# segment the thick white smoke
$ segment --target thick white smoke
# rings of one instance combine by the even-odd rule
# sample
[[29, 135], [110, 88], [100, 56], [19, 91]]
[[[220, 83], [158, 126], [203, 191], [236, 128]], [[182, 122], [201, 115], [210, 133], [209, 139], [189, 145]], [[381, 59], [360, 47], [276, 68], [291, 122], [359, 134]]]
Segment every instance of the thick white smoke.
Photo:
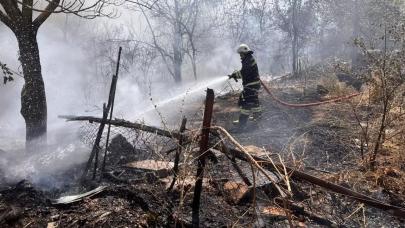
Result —
[[[88, 42], [87, 38], [75, 37], [67, 40], [60, 22], [63, 18], [59, 17], [52, 17], [43, 25], [38, 34], [38, 38], [43, 76], [45, 81], [48, 109], [48, 141], [49, 147], [40, 149], [37, 153], [28, 153], [24, 150], [25, 126], [24, 121], [19, 112], [20, 108], [20, 93], [24, 80], [16, 75], [15, 82], [0, 87], [0, 147], [1, 151], [0, 162], [0, 170], [7, 182], [27, 179], [34, 183], [44, 187], [57, 187], [63, 184], [64, 177], [58, 176], [78, 164], [85, 162], [91, 149], [82, 145], [77, 132], [79, 124], [67, 123], [57, 115], [90, 115], [101, 116], [102, 103], [107, 101], [108, 92], [111, 75], [100, 75], [96, 68], [94, 59], [89, 58], [95, 50], [84, 50], [83, 42]], [[190, 67], [184, 67], [184, 73], [185, 81], [180, 85], [176, 85], [169, 79], [150, 78], [150, 87], [146, 90], [136, 83], [136, 77], [142, 77], [141, 72], [129, 66], [129, 71], [122, 71], [119, 78], [116, 97], [115, 117], [136, 121], [142, 120], [151, 125], [161, 125], [162, 119], [169, 120], [174, 116], [178, 116], [183, 106], [204, 99], [206, 86], [222, 91], [227, 79], [225, 75], [240, 67], [239, 58], [231, 45], [223, 44], [212, 50], [211, 56], [202, 56], [198, 64], [199, 81], [194, 81]], [[3, 26], [0, 30], [0, 59], [14, 69], [19, 69], [18, 54], [18, 47], [14, 34]], [[113, 20], [108, 22], [110, 27], [116, 24], [122, 24], [126, 20]], [[84, 24], [101, 23], [99, 20], [83, 21]], [[91, 29], [91, 26], [81, 26], [82, 29]], [[110, 59], [114, 60], [116, 56], [114, 52]], [[87, 34], [81, 30], [81, 34]]]
[[[73, 124], [67, 124], [56, 116], [63, 114], [81, 114], [86, 108], [86, 85], [92, 76], [89, 61], [78, 44], [65, 42], [62, 30], [55, 24], [49, 23], [44, 25], [39, 32], [38, 37], [42, 69], [46, 90], [48, 109], [48, 141], [49, 147], [41, 148], [35, 153], [27, 153], [24, 149], [25, 127], [24, 120], [20, 114], [20, 93], [23, 83], [23, 78], [16, 76], [15, 81], [1, 86], [1, 107], [5, 107], [0, 110], [0, 149], [4, 150], [0, 158], [0, 169], [6, 181], [18, 181], [22, 179], [27, 179], [42, 186], [53, 187], [59, 185], [57, 180], [51, 181], [55, 175], [68, 169], [74, 165], [83, 162], [88, 154], [88, 150], [84, 149], [77, 137], [76, 128]], [[7, 29], [2, 29], [2, 35], [0, 41], [0, 59], [14, 69], [19, 71], [18, 52], [18, 46], [13, 33]]]

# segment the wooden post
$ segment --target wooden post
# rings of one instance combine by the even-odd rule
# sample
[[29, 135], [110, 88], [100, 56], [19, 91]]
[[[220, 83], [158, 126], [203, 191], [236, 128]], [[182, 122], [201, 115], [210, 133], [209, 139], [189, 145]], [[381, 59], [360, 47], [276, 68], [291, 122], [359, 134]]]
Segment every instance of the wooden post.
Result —
[[182, 148], [184, 144], [184, 136], [182, 135], [184, 132], [186, 128], [187, 118], [183, 117], [180, 129], [180, 135], [181, 133], [179, 140], [179, 145], [176, 151], [175, 159], [174, 164], [173, 170], [174, 174], [172, 182], [168, 190], [169, 191], [171, 191], [173, 188], [177, 178], [179, 170], [179, 167], [180, 155], [182, 151]]
[[[108, 146], [109, 142], [111, 126], [111, 119], [112, 121], [114, 107], [115, 99], [116, 88], [117, 84], [121, 57], [122, 47], [119, 47], [118, 58], [117, 62], [115, 75], [113, 77], [113, 84], [111, 87], [110, 93], [109, 96], [109, 100], [111, 100], [111, 107], [109, 119], [107, 135], [106, 140], [106, 148], [105, 148], [103, 160], [101, 172], [104, 174], [107, 155]], [[101, 177], [103, 176], [102, 174]]]
[[[108, 119], [108, 115], [114, 102], [113, 102], [115, 95], [117, 81], [118, 77], [114, 75], [112, 79], [109, 95], [109, 97], [107, 105], [104, 104], [103, 109], [103, 117], [101, 121], [97, 135], [93, 148], [86, 166], [84, 171], [82, 175], [82, 180], [85, 179], [87, 175], [92, 163], [94, 158], [96, 157], [95, 166], [94, 164], [93, 180], [95, 179], [96, 175], [98, 160], [98, 156], [100, 149], [100, 143], [103, 132]], [[120, 46], [119, 50], [118, 65], [119, 64], [121, 53], [122, 48]], [[119, 67], [119, 65], [116, 70], [118, 71]]]
[[[108, 112], [105, 102], [103, 105], [103, 121], [99, 128], [99, 130], [97, 136], [96, 141], [93, 147], [95, 159], [94, 157], [94, 166], [92, 179], [94, 180], [96, 177], [97, 170], [98, 166], [100, 148], [100, 144], [99, 146], [102, 136], [102, 135], [104, 128], [108, 116]], [[89, 164], [88, 162], [88, 165], [91, 165], [91, 160]], [[93, 154], [93, 151], [92, 152]]]
[[200, 155], [198, 161], [198, 165], [194, 193], [193, 197], [192, 210], [192, 226], [196, 228], [199, 227], [199, 219], [200, 201], [202, 190], [203, 179], [205, 166], [206, 162], [206, 153], [209, 148], [209, 139], [211, 123], [213, 108], [215, 95], [214, 97], [214, 91], [211, 89], [207, 89], [207, 92], [205, 106], [203, 122], [202, 134], [200, 144]]
[[100, 144], [101, 139], [105, 124], [105, 120], [107, 119], [107, 115], [108, 113], [106, 109], [107, 109], [107, 107], [105, 103], [103, 105], [103, 117], [98, 130], [94, 145], [93, 146], [89, 159], [87, 163], [84, 171], [81, 178], [83, 180], [85, 179], [91, 166], [93, 160], [96, 154], [98, 154], [98, 152], [100, 148], [99, 144]]

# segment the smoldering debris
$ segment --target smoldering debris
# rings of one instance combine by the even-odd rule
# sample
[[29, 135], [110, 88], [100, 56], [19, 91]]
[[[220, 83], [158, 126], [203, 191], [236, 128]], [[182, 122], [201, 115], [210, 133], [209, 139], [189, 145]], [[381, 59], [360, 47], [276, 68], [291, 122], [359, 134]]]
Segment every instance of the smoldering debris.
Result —
[[[365, 191], [354, 191], [355, 186], [332, 181], [334, 172], [308, 173], [298, 156], [308, 142], [306, 136], [295, 137], [298, 132], [311, 128], [311, 132], [316, 133], [315, 126], [307, 124], [313, 119], [313, 109], [295, 110], [286, 115], [284, 110], [278, 107], [270, 100], [263, 99], [266, 110], [263, 123], [253, 132], [238, 133], [234, 139], [247, 145], [254, 144], [258, 146], [234, 147], [232, 141], [215, 131], [218, 127], [212, 127], [209, 145], [214, 148], [203, 154], [199, 150], [202, 115], [193, 115], [183, 133], [179, 130], [151, 126], [121, 119], [114, 119], [105, 123], [111, 124], [111, 141], [107, 148], [105, 140], [106, 132], [102, 131], [100, 150], [109, 149], [105, 170], [98, 168], [94, 180], [90, 177], [83, 181], [56, 191], [41, 191], [28, 183], [9, 186], [1, 192], [0, 207], [4, 208], [4, 219], [1, 224], [43, 225], [80, 227], [117, 225], [136, 226], [177, 225], [192, 226], [193, 199], [197, 179], [196, 174], [198, 162], [202, 155], [207, 153], [206, 168], [202, 182], [202, 188], [200, 217], [201, 225], [207, 227], [229, 226], [236, 224], [243, 226], [285, 226], [290, 222], [307, 226], [355, 226], [363, 221], [356, 219], [345, 219], [359, 208], [372, 219], [368, 223], [379, 225], [390, 223], [397, 225], [402, 222], [400, 218], [404, 212], [400, 198], [396, 196], [395, 204], [391, 203], [383, 193], [376, 194]], [[238, 96], [230, 94], [217, 100], [214, 116], [214, 124], [226, 126], [239, 110], [232, 108]], [[81, 139], [87, 146], [87, 157], [89, 148], [94, 144], [96, 132], [103, 119], [90, 116], [65, 116], [68, 120], [81, 121]], [[281, 94], [282, 99], [292, 100], [321, 100], [313, 84], [313, 93], [307, 93], [303, 99], [301, 93], [292, 88], [286, 93]], [[339, 140], [344, 140], [341, 126], [338, 138], [330, 132], [324, 132], [323, 141], [333, 140], [329, 144], [312, 142], [319, 151], [337, 144], [346, 145]], [[82, 200], [68, 205], [60, 206], [52, 205], [50, 199], [79, 195], [75, 198]], [[82, 194], [98, 188], [96, 186], [109, 186], [97, 195], [82, 198]], [[16, 197], [13, 193], [22, 194], [21, 202], [31, 205], [13, 204], [11, 199]], [[178, 171], [174, 172], [173, 162], [179, 153]], [[295, 141], [288, 145], [288, 151], [279, 152], [291, 138]], [[292, 196], [287, 199], [280, 196], [280, 190]], [[318, 161], [323, 158], [320, 153], [312, 157]], [[335, 106], [330, 106], [333, 115], [338, 113]], [[341, 146], [342, 154], [349, 148]], [[258, 173], [259, 167], [265, 168], [264, 172]], [[80, 176], [83, 166], [76, 173]], [[179, 139], [184, 139], [187, 143], [180, 143]], [[271, 182], [267, 176], [278, 181]], [[194, 112], [201, 113], [201, 107]], [[336, 159], [329, 155], [326, 159]], [[317, 129], [325, 126], [320, 123]], [[380, 208], [375, 210], [370, 207]]]
[[52, 204], [57, 205], [65, 205], [75, 203], [83, 200], [86, 198], [88, 198], [96, 195], [102, 192], [106, 189], [106, 186], [99, 186], [99, 187], [84, 193], [76, 195], [73, 195], [63, 196], [57, 199], [52, 200]]
[[55, 189], [62, 188], [67, 184], [72, 182], [77, 178], [78, 172], [81, 168], [88, 153], [87, 147], [79, 141], [75, 140], [74, 142], [61, 142], [57, 144], [45, 146], [39, 149], [35, 153], [22, 150], [12, 150], [4, 151], [0, 159], [0, 170], [2, 174], [3, 183], [13, 183], [23, 180], [27, 180], [40, 189]]
[[[107, 163], [106, 172], [114, 174], [115, 179], [103, 178], [100, 183], [90, 181], [87, 185], [90, 190], [100, 185], [109, 187], [98, 194], [79, 202], [61, 207], [51, 205], [49, 199], [58, 198], [53, 191], [52, 196], [26, 184], [13, 186], [2, 191], [1, 206], [6, 212], [1, 224], [30, 224], [40, 226], [52, 223], [56, 226], [116, 226], [120, 225], [133, 226], [139, 225], [148, 226], [164, 225], [171, 226], [178, 224], [191, 227], [192, 219], [190, 215], [195, 181], [196, 160], [199, 134], [193, 134], [200, 130], [186, 129], [187, 138], [197, 137], [192, 144], [184, 146], [176, 182], [172, 191], [167, 189], [174, 175], [170, 170], [173, 165], [167, 166], [169, 175], [159, 176], [160, 170], [144, 169], [148, 162], [152, 165], [159, 161], [172, 161], [176, 152], [166, 153], [176, 145], [178, 130], [159, 129], [163, 132], [172, 132], [172, 134], [158, 135], [154, 133], [158, 128], [146, 128], [120, 119], [112, 123], [121, 125], [112, 127], [110, 149]], [[276, 191], [268, 181], [260, 182], [263, 177], [251, 171], [251, 166], [243, 153], [232, 148], [229, 144], [225, 143], [228, 150], [217, 146], [215, 150], [216, 163], [208, 161], [203, 186], [201, 217], [201, 225], [209, 227], [225, 226], [237, 222], [241, 225], [255, 224], [260, 227], [266, 224], [285, 226], [290, 219], [294, 222], [314, 226], [322, 224], [341, 225], [339, 214], [346, 216], [356, 209], [352, 199], [345, 198], [310, 184], [306, 184], [295, 179], [295, 175], [305, 175], [300, 171], [286, 170], [291, 174], [287, 183], [283, 174], [284, 166], [278, 166], [279, 172], [271, 172], [280, 177], [279, 186], [284, 189], [292, 188], [293, 197], [287, 201], [279, 197]], [[262, 157], [255, 159], [265, 166], [272, 167], [268, 157], [275, 158], [266, 149], [251, 146], [252, 153]], [[91, 137], [94, 143], [94, 131], [99, 126], [97, 122], [88, 123], [89, 117], [83, 119], [83, 124], [87, 130], [82, 132], [84, 138]], [[68, 196], [86, 192], [83, 188], [73, 193], [71, 185], [66, 191], [57, 193], [61, 196]], [[233, 96], [220, 100], [218, 105], [231, 107]], [[397, 221], [381, 211], [366, 210], [379, 218], [386, 217]], [[246, 184], [235, 169], [235, 163], [249, 180], [250, 184]], [[230, 119], [222, 111], [220, 115], [216, 115], [217, 124]], [[142, 161], [142, 169], [125, 166], [125, 164]], [[22, 195], [21, 200], [15, 204], [10, 203], [14, 193]], [[212, 145], [222, 145], [214, 140], [220, 140], [214, 133]], [[281, 122], [282, 115], [271, 115], [279, 117], [271, 121]], [[274, 124], [272, 131], [284, 131]], [[296, 112], [297, 117], [301, 116], [305, 122], [307, 116]], [[190, 122], [201, 122], [200, 116]], [[342, 202], [345, 206], [335, 206], [336, 202]], [[357, 224], [353, 220], [343, 224]], [[223, 151], [232, 151], [237, 153], [227, 154]], [[150, 129], [152, 132], [145, 132], [140, 129]], [[243, 134], [237, 136], [246, 141]], [[282, 110], [273, 110], [272, 113], [277, 112], [282, 113]], [[138, 129], [130, 129], [131, 126], [138, 126]], [[375, 199], [370, 203], [378, 203]], [[290, 210], [285, 208], [286, 202]], [[25, 210], [29, 207], [33, 211]], [[252, 206], [256, 202], [256, 207]]]

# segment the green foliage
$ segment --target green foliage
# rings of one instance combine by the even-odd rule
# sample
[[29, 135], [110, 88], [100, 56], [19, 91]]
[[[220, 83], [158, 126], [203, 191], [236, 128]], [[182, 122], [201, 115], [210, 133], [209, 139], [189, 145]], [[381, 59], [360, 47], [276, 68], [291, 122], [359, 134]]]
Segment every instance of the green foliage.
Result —
[[3, 83], [6, 84], [7, 84], [7, 82], [15, 81], [14, 80], [13, 75], [14, 75], [13, 73], [7, 65], [0, 62], [0, 68], [3, 75]]

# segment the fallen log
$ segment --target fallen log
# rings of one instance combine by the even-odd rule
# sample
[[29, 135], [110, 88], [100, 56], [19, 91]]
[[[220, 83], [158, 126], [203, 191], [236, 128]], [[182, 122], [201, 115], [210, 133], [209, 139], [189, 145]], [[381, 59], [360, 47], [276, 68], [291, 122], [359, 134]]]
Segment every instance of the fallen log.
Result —
[[[405, 218], [405, 209], [397, 206], [391, 205], [381, 201], [372, 198], [344, 187], [321, 179], [303, 172], [294, 169], [289, 167], [285, 167], [291, 178], [298, 180], [306, 181], [310, 183], [324, 188], [328, 190], [348, 197], [368, 205], [388, 212], [397, 217], [401, 218]], [[277, 169], [284, 169], [284, 165], [276, 163], [274, 167], [271, 161], [255, 156], [251, 156], [265, 168], [269, 170], [274, 171]], [[230, 153], [237, 158], [244, 161], [249, 162], [249, 160], [244, 153], [236, 149], [229, 149]]]
[[[155, 134], [166, 137], [171, 138], [179, 139], [182, 134], [176, 131], [173, 131], [165, 130], [155, 127], [137, 123], [132, 122], [121, 119], [115, 119], [113, 120], [108, 120], [107, 119], [106, 124], [110, 124], [114, 126], [135, 129]], [[65, 119], [70, 122], [71, 121], [88, 121], [91, 123], [95, 122], [96, 123], [100, 123], [102, 122], [102, 118], [95, 117], [89, 116], [79, 116], [65, 115], [61, 115], [63, 116], [58, 116], [58, 118]]]

